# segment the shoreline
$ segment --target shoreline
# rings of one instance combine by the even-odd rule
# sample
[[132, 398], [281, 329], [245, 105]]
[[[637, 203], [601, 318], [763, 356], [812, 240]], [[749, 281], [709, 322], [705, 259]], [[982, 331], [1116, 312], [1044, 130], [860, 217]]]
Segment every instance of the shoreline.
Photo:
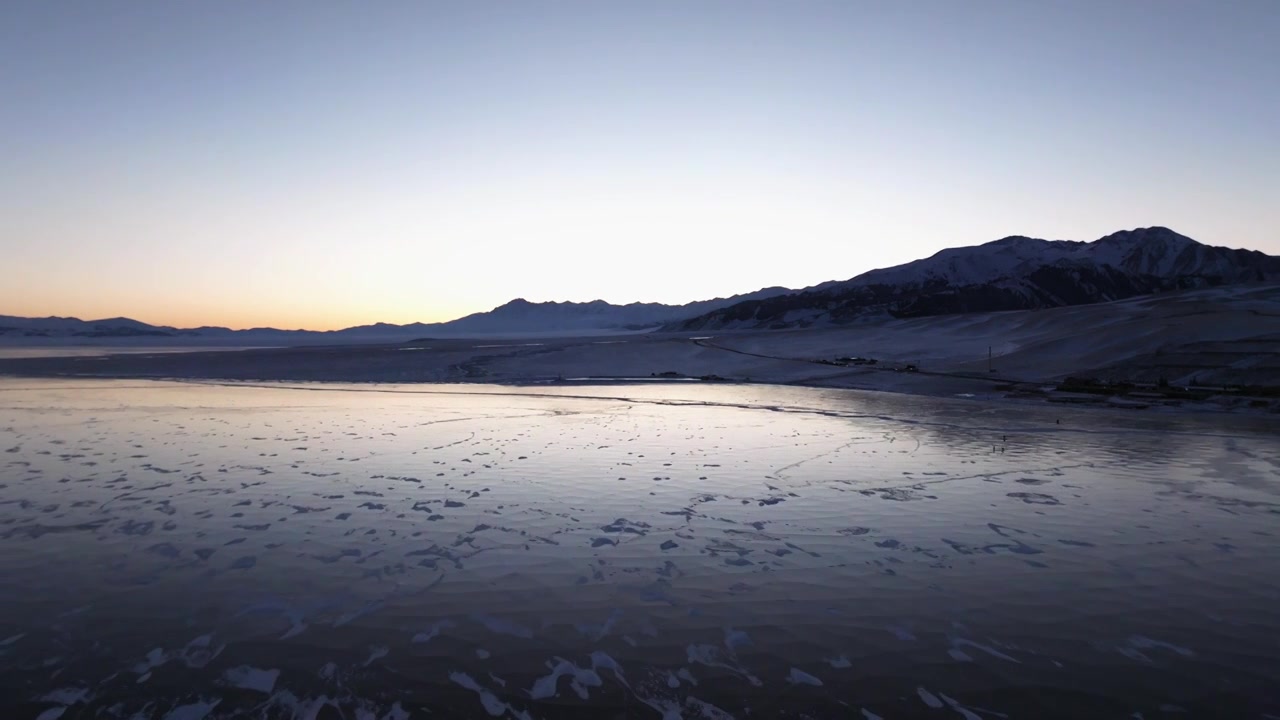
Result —
[[[881, 387], [801, 381], [726, 378], [707, 380], [691, 377], [586, 376], [571, 378], [545, 377], [456, 379], [435, 381], [396, 382], [379, 379], [341, 378], [321, 380], [278, 378], [231, 378], [195, 375], [81, 374], [13, 373], [0, 371], [0, 380], [137, 381], [239, 388], [284, 389], [324, 392], [356, 392], [414, 394], [450, 394], [454, 391], [428, 389], [450, 386], [484, 386], [516, 390], [524, 388], [625, 387], [686, 387], [745, 386], [769, 388], [788, 388], [898, 395], [961, 402], [974, 402], [1002, 406], [1096, 412], [1125, 416], [1140, 415], [1178, 415], [1260, 417], [1280, 413], [1280, 404], [1261, 409], [1210, 401], [1134, 405], [1123, 402], [1111, 402], [1112, 398], [1094, 396], [1086, 400], [1074, 397], [1057, 399], [1051, 393], [967, 392], [947, 392], [935, 387], [905, 384]], [[949, 380], [979, 383], [986, 379], [948, 376]], [[503, 394], [480, 392], [476, 394]]]
[[394, 343], [248, 348], [166, 347], [162, 351], [107, 345], [61, 353], [56, 349], [0, 352], [0, 376], [236, 382], [423, 385], [453, 383], [519, 386], [726, 383], [855, 390], [1012, 403], [1158, 413], [1280, 414], [1280, 297], [1273, 286], [1223, 294], [1192, 292], [1046, 310], [963, 314], [874, 321], [796, 329], [539, 337], [428, 338]]

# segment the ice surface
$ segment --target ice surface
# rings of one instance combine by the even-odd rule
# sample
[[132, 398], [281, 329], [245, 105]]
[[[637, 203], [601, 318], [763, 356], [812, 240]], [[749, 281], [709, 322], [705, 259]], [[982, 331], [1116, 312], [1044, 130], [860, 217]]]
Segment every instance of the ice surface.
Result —
[[199, 702], [182, 705], [171, 710], [164, 716], [164, 720], [203, 720], [210, 715], [220, 702], [214, 701], [212, 702]]
[[[0, 716], [32, 717], [69, 707], [86, 716], [307, 718], [437, 716], [554, 717], [561, 706], [671, 718], [773, 717], [804, 705], [814, 717], [1043, 716], [1042, 694], [1063, 693], [1063, 714], [1104, 716], [1114, 707], [1253, 717], [1279, 710], [1264, 689], [1276, 669], [1280, 567], [1274, 550], [1280, 507], [1280, 447], [1272, 422], [1248, 416], [1147, 416], [836, 390], [718, 385], [509, 388], [493, 386], [374, 386], [240, 387], [63, 379], [56, 381], [0, 380], [0, 645]], [[974, 689], [978, 674], [999, 691]]]

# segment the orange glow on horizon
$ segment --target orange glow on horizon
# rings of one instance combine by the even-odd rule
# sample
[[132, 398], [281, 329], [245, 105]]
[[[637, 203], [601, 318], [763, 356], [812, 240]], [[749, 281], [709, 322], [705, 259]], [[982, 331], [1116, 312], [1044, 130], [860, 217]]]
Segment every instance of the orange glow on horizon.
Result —
[[380, 323], [403, 325], [418, 323], [428, 324], [452, 320], [477, 311], [437, 312], [400, 311], [383, 313], [367, 310], [338, 313], [320, 313], [313, 315], [254, 312], [250, 309], [228, 308], [224, 311], [175, 312], [173, 308], [109, 307], [96, 312], [91, 308], [80, 307], [74, 308], [20, 306], [0, 308], [0, 315], [37, 318], [50, 317], [70, 317], [88, 321], [116, 318], [125, 318], [153, 325], [185, 329], [204, 327], [221, 327], [237, 330], [268, 328], [280, 330], [333, 331], [352, 327]]

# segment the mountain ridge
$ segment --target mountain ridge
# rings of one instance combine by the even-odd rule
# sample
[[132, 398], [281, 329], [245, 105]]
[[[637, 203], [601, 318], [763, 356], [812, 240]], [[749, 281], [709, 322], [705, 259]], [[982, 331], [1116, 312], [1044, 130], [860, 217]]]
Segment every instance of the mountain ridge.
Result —
[[1280, 279], [1280, 258], [1256, 251], [1205, 245], [1163, 226], [1118, 231], [1091, 242], [1010, 236], [979, 245], [945, 249], [925, 258], [889, 268], [874, 269], [844, 281], [831, 281], [791, 293], [720, 308], [705, 315], [666, 325], [665, 330], [681, 331], [808, 327], [825, 324], [844, 324], [874, 317], [903, 317], [1043, 308], [1104, 302], [1171, 290]]
[[25, 318], [0, 315], [0, 339], [38, 341], [42, 338], [164, 338], [219, 343], [304, 343], [395, 342], [433, 337], [542, 336], [653, 331], [691, 331], [805, 327], [846, 324], [864, 319], [1042, 308], [1103, 302], [1170, 290], [1280, 279], [1280, 258], [1257, 251], [1205, 245], [1162, 226], [1117, 231], [1093, 241], [1043, 240], [1016, 234], [978, 245], [946, 248], [926, 258], [796, 290], [776, 286], [737, 295], [677, 305], [635, 302], [617, 306], [602, 300], [533, 302], [519, 297], [489, 310], [438, 323], [375, 323], [328, 331], [257, 328], [237, 330], [214, 326], [186, 329], [155, 325], [123, 317], [86, 321], [68, 317]]
[[326, 341], [343, 342], [402, 341], [430, 335], [445, 337], [491, 336], [501, 334], [535, 334], [631, 332], [655, 329], [665, 323], [702, 314], [729, 304], [789, 292], [788, 288], [772, 287], [753, 292], [677, 305], [635, 302], [619, 306], [599, 299], [585, 302], [561, 301], [533, 302], [520, 297], [489, 310], [438, 323], [410, 323], [400, 325], [380, 322], [327, 331], [318, 331], [262, 327], [237, 330], [216, 326], [185, 328], [150, 324], [130, 318], [121, 317], [86, 321], [78, 318], [53, 316], [36, 318], [0, 315], [0, 339], [170, 337], [202, 340], [253, 339], [316, 342]]

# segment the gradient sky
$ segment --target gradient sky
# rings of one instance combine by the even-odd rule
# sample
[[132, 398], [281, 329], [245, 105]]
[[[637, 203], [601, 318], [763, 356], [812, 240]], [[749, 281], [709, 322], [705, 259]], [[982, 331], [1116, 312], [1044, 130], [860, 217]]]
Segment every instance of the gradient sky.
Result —
[[1119, 229], [1162, 224], [1210, 244], [1280, 251], [1280, 1], [964, 0], [857, 2], [426, 2], [10, 0], [0, 8], [0, 315], [129, 316], [156, 324], [334, 328], [370, 322], [436, 321], [490, 308], [511, 299], [687, 302], [775, 285], [805, 286], [1012, 234], [1090, 240]]

